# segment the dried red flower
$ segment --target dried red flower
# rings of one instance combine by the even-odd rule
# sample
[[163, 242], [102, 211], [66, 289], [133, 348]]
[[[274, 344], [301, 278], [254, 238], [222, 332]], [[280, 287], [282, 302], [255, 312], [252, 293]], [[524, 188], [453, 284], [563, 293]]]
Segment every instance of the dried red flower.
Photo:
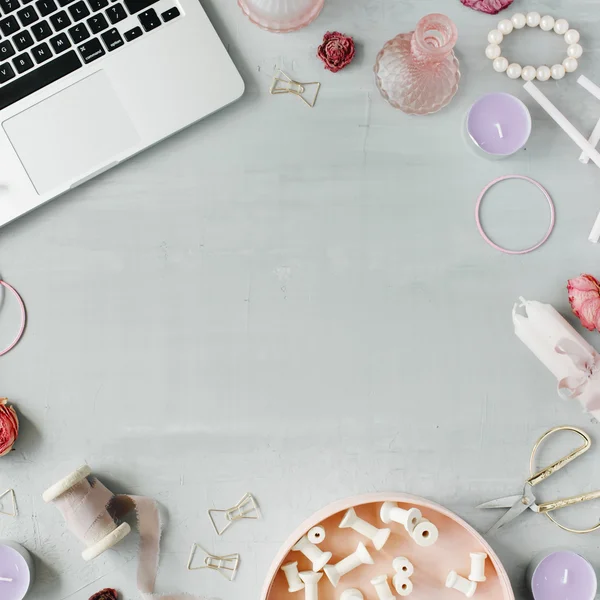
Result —
[[580, 276], [569, 280], [567, 286], [569, 295], [569, 299], [573, 312], [580, 320], [583, 326], [589, 330], [600, 329], [600, 282], [595, 278], [587, 273]]
[[17, 415], [13, 407], [7, 404], [8, 400], [5, 398], [0, 398], [0, 456], [3, 456], [7, 454], [11, 451], [19, 433], [19, 423]]
[[114, 589], [106, 588], [102, 590], [91, 596], [89, 600], [118, 600], [118, 592]]
[[513, 0], [461, 0], [462, 4], [475, 10], [489, 14], [496, 14], [502, 10], [503, 10], [512, 4]]
[[324, 62], [325, 68], [334, 73], [335, 73], [347, 66], [353, 59], [355, 55], [355, 45], [352, 37], [346, 36], [338, 32], [328, 32], [324, 35], [323, 42], [319, 47], [316, 55]]

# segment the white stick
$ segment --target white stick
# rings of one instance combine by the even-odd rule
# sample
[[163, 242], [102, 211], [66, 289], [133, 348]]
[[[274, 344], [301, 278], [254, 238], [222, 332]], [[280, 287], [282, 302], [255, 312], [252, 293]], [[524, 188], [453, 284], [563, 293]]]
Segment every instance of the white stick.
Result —
[[588, 240], [593, 243], [598, 243], [600, 239], [600, 213], [599, 213], [594, 224], [592, 229], [589, 235]]
[[[600, 99], [600, 87], [595, 84], [585, 76], [581, 75], [576, 82], [598, 99]], [[599, 119], [589, 139], [590, 144], [595, 148], [600, 140], [600, 119]], [[589, 156], [583, 151], [579, 159], [583, 164], [587, 164], [589, 161]]]
[[[594, 147], [596, 147], [600, 141], [600, 119], [599, 119], [588, 141]], [[582, 152], [579, 158], [579, 161], [584, 164], [589, 164], [589, 156], [584, 152]]]
[[12, 582], [13, 580], [12, 578], [8, 578], [0, 577], [0, 581], [5, 582]]
[[524, 88], [540, 105], [549, 115], [563, 130], [590, 158], [600, 168], [600, 154], [586, 139], [554, 105], [530, 80], [529, 81], [524, 84]]

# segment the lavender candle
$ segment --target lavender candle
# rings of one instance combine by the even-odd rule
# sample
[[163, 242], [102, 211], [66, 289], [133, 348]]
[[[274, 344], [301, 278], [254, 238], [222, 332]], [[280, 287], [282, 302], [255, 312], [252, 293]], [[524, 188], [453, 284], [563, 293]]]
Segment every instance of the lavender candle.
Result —
[[3, 600], [22, 600], [27, 593], [31, 584], [33, 576], [33, 562], [30, 554], [24, 547], [14, 542], [4, 540], [0, 542], [0, 598]]
[[503, 158], [511, 155], [524, 147], [529, 138], [531, 131], [531, 116], [525, 104], [517, 98], [507, 93], [490, 93], [479, 98], [472, 106], [467, 116], [466, 127], [468, 135], [482, 154], [491, 158]]
[[528, 570], [528, 575], [534, 600], [594, 600], [597, 589], [597, 579], [593, 568], [588, 561], [576, 553], [569, 551], [557, 551], [533, 561]]

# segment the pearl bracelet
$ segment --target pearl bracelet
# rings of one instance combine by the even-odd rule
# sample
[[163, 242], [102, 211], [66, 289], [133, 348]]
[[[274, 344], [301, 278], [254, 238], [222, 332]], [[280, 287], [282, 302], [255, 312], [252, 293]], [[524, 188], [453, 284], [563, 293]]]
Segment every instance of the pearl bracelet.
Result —
[[[504, 19], [500, 21], [497, 28], [489, 32], [488, 37], [489, 44], [485, 51], [487, 57], [492, 60], [494, 70], [499, 73], [506, 72], [509, 78], [516, 79], [520, 77], [527, 82], [536, 79], [546, 81], [552, 78], [556, 80], [562, 79], [566, 73], [574, 72], [578, 67], [578, 60], [584, 51], [579, 43], [580, 35], [576, 29], [569, 29], [569, 23], [564, 19], [555, 19], [548, 15], [542, 17], [539, 12], [530, 12], [526, 15], [522, 13], [514, 14], [511, 19]], [[509, 63], [507, 59], [501, 55], [500, 45], [506, 35], [510, 34], [515, 29], [522, 29], [526, 25], [533, 28], [538, 26], [544, 31], [552, 31], [563, 36], [567, 45], [567, 58], [560, 64], [555, 64], [551, 68], [545, 65], [536, 68], [532, 66], [521, 67], [518, 63]]]

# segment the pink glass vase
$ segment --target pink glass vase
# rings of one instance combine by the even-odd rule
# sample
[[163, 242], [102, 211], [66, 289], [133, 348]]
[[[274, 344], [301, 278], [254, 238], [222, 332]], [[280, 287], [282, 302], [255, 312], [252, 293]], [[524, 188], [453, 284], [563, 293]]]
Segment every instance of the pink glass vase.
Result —
[[456, 94], [460, 78], [459, 63], [453, 51], [458, 36], [455, 24], [446, 15], [430, 14], [420, 20], [414, 32], [400, 34], [386, 43], [378, 55], [375, 66], [376, 83], [382, 95], [390, 104], [406, 113], [422, 115], [434, 113], [448, 104]]
[[273, 32], [282, 33], [294, 31], [306, 26], [314, 20], [322, 10], [325, 0], [238, 0], [238, 4], [251, 21], [263, 29]]

